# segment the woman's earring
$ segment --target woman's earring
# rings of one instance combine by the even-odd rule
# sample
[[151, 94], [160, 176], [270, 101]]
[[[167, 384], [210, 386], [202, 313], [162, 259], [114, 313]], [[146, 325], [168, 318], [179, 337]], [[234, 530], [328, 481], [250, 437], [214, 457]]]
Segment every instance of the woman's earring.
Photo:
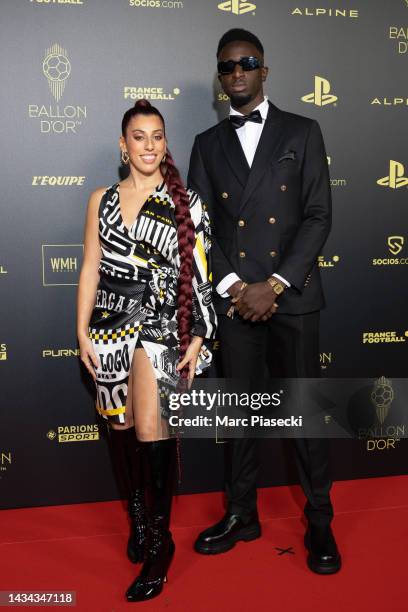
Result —
[[128, 164], [129, 162], [129, 155], [127, 151], [123, 150], [122, 149], [121, 156], [122, 161], [124, 164]]
[[166, 161], [166, 154], [165, 154], [162, 159], [161, 162], [161, 163], [165, 163]]

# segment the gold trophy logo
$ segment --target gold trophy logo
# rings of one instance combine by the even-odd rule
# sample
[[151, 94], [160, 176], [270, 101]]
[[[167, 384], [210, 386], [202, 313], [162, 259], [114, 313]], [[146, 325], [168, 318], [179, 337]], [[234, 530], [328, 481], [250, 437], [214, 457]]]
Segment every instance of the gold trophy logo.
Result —
[[46, 49], [45, 55], [42, 66], [44, 74], [48, 81], [52, 94], [57, 102], [59, 101], [65, 88], [65, 83], [71, 72], [71, 64], [67, 55], [67, 51], [55, 42], [50, 48]]
[[375, 381], [371, 395], [371, 400], [375, 408], [378, 421], [382, 426], [387, 416], [394, 397], [394, 392], [391, 385], [391, 381], [382, 376], [377, 380]]

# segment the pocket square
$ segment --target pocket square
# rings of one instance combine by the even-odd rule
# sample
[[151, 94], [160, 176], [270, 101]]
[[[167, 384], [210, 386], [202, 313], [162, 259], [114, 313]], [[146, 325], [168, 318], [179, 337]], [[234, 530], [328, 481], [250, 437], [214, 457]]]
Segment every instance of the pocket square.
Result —
[[292, 150], [288, 151], [287, 151], [278, 159], [278, 163], [286, 159], [295, 160], [296, 156], [296, 152]]

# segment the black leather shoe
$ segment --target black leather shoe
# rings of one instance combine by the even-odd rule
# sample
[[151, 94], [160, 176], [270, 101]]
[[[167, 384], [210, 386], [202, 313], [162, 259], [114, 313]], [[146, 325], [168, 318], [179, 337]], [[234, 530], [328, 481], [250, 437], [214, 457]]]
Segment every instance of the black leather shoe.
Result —
[[145, 532], [146, 544], [143, 567], [139, 575], [132, 583], [126, 592], [126, 599], [131, 602], [138, 602], [154, 598], [162, 592], [163, 585], [167, 580], [167, 573], [173, 558], [175, 550], [175, 545], [169, 529], [176, 461], [176, 438], [147, 442], [142, 442], [147, 474], [146, 485], [149, 503], [146, 508], [147, 524]]
[[244, 523], [242, 519], [239, 515], [227, 513], [222, 520], [215, 525], [207, 529], [200, 534], [197, 539], [194, 546], [195, 551], [202, 554], [218, 554], [229, 550], [234, 547], [238, 541], [250, 541], [260, 537], [261, 533], [261, 528], [257, 514], [253, 515], [249, 522]]
[[332, 574], [338, 572], [341, 567], [341, 557], [337, 547], [335, 539], [330, 526], [326, 526], [322, 527], [314, 525], [309, 525], [304, 540], [305, 546], [309, 552], [307, 560], [308, 567], [314, 572], [320, 574]]

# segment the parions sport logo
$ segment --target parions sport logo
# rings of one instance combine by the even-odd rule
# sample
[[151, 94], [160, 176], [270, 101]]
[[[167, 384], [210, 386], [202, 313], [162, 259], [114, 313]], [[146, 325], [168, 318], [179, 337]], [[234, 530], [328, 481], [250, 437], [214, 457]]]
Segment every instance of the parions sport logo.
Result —
[[100, 439], [99, 428], [98, 424], [82, 424], [78, 425], [64, 425], [58, 426], [56, 430], [49, 430], [45, 436], [51, 441], [57, 440], [60, 443], [88, 441], [96, 441]]
[[180, 0], [129, 0], [129, 7], [144, 8], [171, 9], [180, 9], [184, 8], [184, 3]]
[[42, 59], [42, 73], [47, 82], [51, 94], [57, 104], [28, 104], [28, 115], [29, 119], [34, 119], [39, 127], [40, 133], [45, 134], [76, 134], [87, 117], [87, 109], [85, 105], [71, 104], [64, 104], [60, 103], [72, 74], [72, 65], [67, 50], [62, 47], [58, 43], [54, 43], [51, 47], [47, 48]]

